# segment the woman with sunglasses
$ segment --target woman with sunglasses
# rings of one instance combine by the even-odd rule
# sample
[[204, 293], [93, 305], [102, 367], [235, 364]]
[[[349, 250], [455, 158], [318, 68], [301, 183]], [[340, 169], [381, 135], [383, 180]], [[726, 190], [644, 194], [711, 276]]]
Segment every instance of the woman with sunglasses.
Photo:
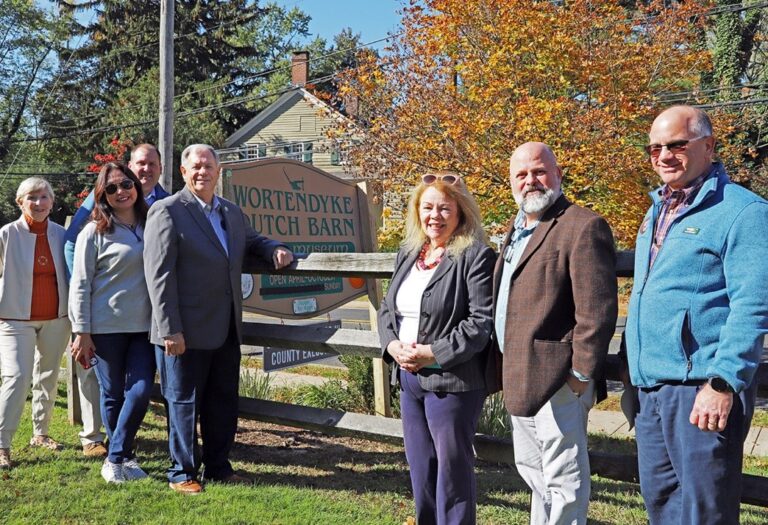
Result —
[[479, 416], [487, 393], [497, 388], [484, 380], [492, 323], [492, 274], [496, 255], [489, 246], [483, 229], [479, 207], [460, 178], [453, 173], [432, 173], [423, 176], [422, 181], [412, 192], [407, 211], [405, 236], [398, 254], [390, 286], [379, 312], [380, 336], [384, 360], [397, 363], [406, 456], [409, 464], [416, 509], [416, 520], [419, 525], [440, 524], [470, 524], [476, 521], [476, 497], [473, 442]]
[[42, 178], [32, 177], [21, 182], [16, 193], [16, 201], [21, 211], [21, 218], [0, 228], [0, 369], [2, 373], [2, 385], [0, 389], [0, 469], [11, 469], [10, 447], [23, 411], [27, 393], [32, 385], [32, 418], [33, 436], [29, 446], [58, 451], [62, 446], [47, 435], [56, 395], [56, 387], [60, 362], [70, 334], [70, 325], [67, 316], [68, 283], [63, 255], [64, 229], [49, 218], [54, 202], [54, 194], [50, 184]]
[[72, 356], [84, 366], [95, 365], [101, 392], [101, 412], [108, 438], [108, 455], [101, 469], [102, 477], [109, 483], [118, 483], [147, 477], [135, 458], [134, 439], [147, 410], [155, 371], [154, 350], [148, 339], [151, 310], [143, 269], [143, 239], [147, 208], [138, 178], [128, 167], [117, 163], [107, 163], [101, 168], [95, 184], [95, 204], [91, 221], [79, 234], [76, 244], [72, 279], [70, 285], [69, 306], [73, 332], [76, 336], [72, 346]]

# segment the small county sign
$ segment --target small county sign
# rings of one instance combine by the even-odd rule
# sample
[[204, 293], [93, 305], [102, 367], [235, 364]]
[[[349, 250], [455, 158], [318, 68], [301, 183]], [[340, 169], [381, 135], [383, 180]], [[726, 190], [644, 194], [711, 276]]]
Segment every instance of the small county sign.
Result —
[[[355, 184], [345, 181], [303, 162], [279, 158], [273, 158], [258, 161], [223, 163], [224, 196], [240, 206], [255, 229], [262, 234], [285, 243], [297, 254], [317, 252], [370, 252], [372, 246], [366, 194]], [[263, 275], [242, 275], [243, 308], [248, 311], [285, 318], [308, 318], [327, 312], [369, 291], [365, 279], [327, 276], [298, 276], [281, 274]]]
[[[335, 356], [336, 354], [304, 350], [265, 347], [263, 351], [263, 368], [265, 372], [269, 372], [281, 369], [297, 366], [303, 364], [320, 360]], [[330, 322], [319, 323], [317, 326], [328, 328], [341, 328], [341, 321], [334, 321]]]

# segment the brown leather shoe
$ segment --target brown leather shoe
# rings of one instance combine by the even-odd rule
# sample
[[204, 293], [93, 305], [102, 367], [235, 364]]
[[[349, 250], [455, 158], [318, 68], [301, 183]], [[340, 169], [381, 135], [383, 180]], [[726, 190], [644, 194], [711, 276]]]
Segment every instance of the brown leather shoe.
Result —
[[175, 491], [184, 494], [191, 495], [200, 494], [203, 490], [202, 485], [196, 480], [187, 480], [179, 482], [169, 482], [169, 487]]
[[106, 457], [108, 453], [107, 449], [104, 443], [100, 441], [96, 441], [98, 442], [86, 443], [83, 447], [83, 455], [87, 457]]
[[233, 473], [226, 478], [210, 481], [224, 484], [241, 485], [252, 485], [253, 481], [249, 478], [235, 473]]

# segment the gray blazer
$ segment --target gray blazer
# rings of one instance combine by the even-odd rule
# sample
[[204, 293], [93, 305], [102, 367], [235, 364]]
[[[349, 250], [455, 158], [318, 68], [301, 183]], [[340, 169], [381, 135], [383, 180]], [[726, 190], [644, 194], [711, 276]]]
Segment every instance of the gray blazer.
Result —
[[193, 194], [186, 187], [175, 195], [157, 202], [150, 208], [145, 230], [144, 267], [147, 285], [152, 307], [151, 342], [162, 346], [164, 337], [182, 332], [188, 349], [215, 349], [223, 345], [228, 335], [233, 312], [238, 341], [242, 340], [242, 314], [241, 269], [245, 254], [250, 253], [268, 260], [280, 243], [261, 236], [254, 230], [240, 208], [232, 202], [219, 198], [228, 242], [229, 256], [221, 244]]
[[[492, 330], [492, 275], [496, 256], [491, 248], [478, 241], [469, 247], [458, 257], [447, 255], [437, 268], [422, 296], [418, 343], [430, 344], [440, 369], [423, 369], [418, 372], [419, 384], [426, 390], [441, 392], [459, 392], [486, 388], [485, 369], [490, 337]], [[407, 254], [401, 250], [397, 256], [394, 273], [386, 296], [383, 301], [378, 316], [379, 333], [384, 359], [390, 363], [394, 359], [385, 351], [389, 343], [399, 338], [395, 302], [397, 291], [417, 259], [418, 252]]]

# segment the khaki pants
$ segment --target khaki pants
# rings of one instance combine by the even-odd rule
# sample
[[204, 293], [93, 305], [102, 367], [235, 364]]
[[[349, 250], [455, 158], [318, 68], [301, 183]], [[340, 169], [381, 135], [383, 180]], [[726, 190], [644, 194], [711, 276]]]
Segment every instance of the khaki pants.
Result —
[[32, 418], [34, 435], [47, 435], [56, 395], [56, 389], [61, 358], [67, 345], [71, 329], [69, 320], [65, 317], [46, 321], [26, 321], [0, 320], [0, 373], [2, 377], [0, 388], [0, 448], [9, 448], [20, 421], [27, 393], [31, 383], [32, 393]]
[[105, 434], [101, 431], [102, 423], [100, 408], [100, 390], [94, 366], [88, 369], [84, 369], [79, 363], [75, 362], [73, 366], [75, 367], [78, 384], [80, 406], [81, 410], [81, 416], [83, 428], [79, 435], [82, 445], [98, 442], [103, 442], [105, 439]]
[[533, 417], [511, 417], [513, 432], [513, 442], [516, 467], [521, 476], [532, 490], [531, 517], [530, 524], [535, 525], [579, 525], [586, 524], [590, 490], [590, 472], [587, 445], [587, 422], [588, 412], [594, 401], [594, 380], [580, 397], [565, 383]]

